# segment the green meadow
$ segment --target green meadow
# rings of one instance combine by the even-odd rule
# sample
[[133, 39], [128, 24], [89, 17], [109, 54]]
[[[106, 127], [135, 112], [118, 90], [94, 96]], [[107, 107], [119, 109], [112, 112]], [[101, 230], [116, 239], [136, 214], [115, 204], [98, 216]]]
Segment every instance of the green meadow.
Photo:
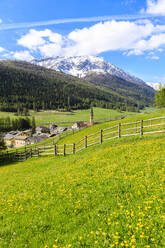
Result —
[[142, 120], [146, 120], [151, 118], [162, 117], [160, 116], [165, 116], [165, 109], [161, 109], [156, 111], [152, 111], [155, 109], [149, 109], [151, 108], [147, 109], [144, 112], [130, 116], [124, 118], [119, 120], [109, 121], [101, 123], [98, 124], [87, 128], [82, 129], [74, 134], [65, 136], [60, 138], [60, 139], [58, 142], [58, 144], [70, 144], [75, 143], [80, 140], [86, 136], [90, 135], [99, 131], [102, 129], [105, 129], [114, 126], [119, 124], [117, 123], [129, 123], [138, 121]]
[[[10, 163], [0, 167], [0, 247], [5, 248], [22, 248], [26, 247], [35, 248], [82, 248], [109, 248], [113, 247], [118, 248], [122, 247], [137, 248], [164, 248], [165, 240], [165, 199], [164, 195], [165, 169], [165, 138], [164, 134], [122, 138], [111, 141], [107, 141], [102, 144], [93, 146], [74, 155], [63, 157], [47, 157], [31, 158], [24, 162]], [[60, 139], [59, 143], [72, 143], [76, 140], [81, 138], [100, 129], [115, 125], [119, 122], [117, 120], [92, 126], [74, 134], [69, 135]], [[120, 120], [120, 122], [131, 122], [137, 120], [152, 118], [165, 115], [165, 110], [161, 110], [154, 112], [149, 110], [145, 113]]]
[[73, 156], [49, 158], [33, 158], [21, 163], [15, 163], [0, 167], [0, 247], [7, 248], [39, 247], [48, 248], [89, 247], [93, 248], [108, 247], [127, 247], [136, 248], [164, 247], [165, 241], [164, 189], [165, 171], [165, 139], [164, 135], [156, 135], [147, 137], [125, 138], [112, 142], [106, 142], [101, 145], [97, 145], [79, 153]]
[[[38, 125], [42, 125], [48, 123], [54, 122], [55, 123], [65, 122], [69, 122], [68, 125], [73, 123], [77, 121], [90, 121], [90, 109], [86, 109], [88, 110], [78, 110], [70, 112], [65, 112], [50, 110], [52, 111], [42, 111], [38, 112], [30, 111], [30, 117], [34, 116], [36, 121], [37, 126]], [[118, 119], [123, 116], [123, 117], [131, 115], [136, 115], [139, 113], [131, 112], [120, 112], [116, 110], [99, 108], [95, 107], [94, 110], [94, 114], [95, 122], [103, 122]], [[18, 117], [13, 114], [15, 113], [7, 112], [0, 112], [0, 118], [4, 118], [9, 116], [11, 118], [16, 118]], [[152, 112], [156, 110], [153, 108], [148, 108], [142, 111], [145, 112]]]

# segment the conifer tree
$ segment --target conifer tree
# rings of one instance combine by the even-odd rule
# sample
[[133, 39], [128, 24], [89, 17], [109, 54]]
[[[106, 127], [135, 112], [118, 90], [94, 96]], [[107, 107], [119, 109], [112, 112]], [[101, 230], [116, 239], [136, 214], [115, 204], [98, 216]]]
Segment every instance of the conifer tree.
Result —
[[34, 115], [32, 118], [32, 133], [33, 135], [36, 131], [36, 125]]

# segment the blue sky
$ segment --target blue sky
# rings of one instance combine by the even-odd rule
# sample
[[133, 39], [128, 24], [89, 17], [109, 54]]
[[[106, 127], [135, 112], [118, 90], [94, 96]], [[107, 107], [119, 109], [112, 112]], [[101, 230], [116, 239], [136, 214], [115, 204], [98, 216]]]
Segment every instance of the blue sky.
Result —
[[148, 82], [165, 82], [165, 76], [164, 64], [165, 54], [165, 0], [91, 0], [34, 0], [0, 0], [0, 59], [20, 59], [29, 61], [34, 58], [58, 56], [95, 55], [101, 56], [115, 65]]

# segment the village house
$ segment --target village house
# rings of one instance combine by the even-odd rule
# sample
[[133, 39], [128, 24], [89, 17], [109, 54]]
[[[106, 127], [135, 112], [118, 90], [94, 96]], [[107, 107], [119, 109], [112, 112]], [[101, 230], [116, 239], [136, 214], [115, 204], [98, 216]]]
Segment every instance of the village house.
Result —
[[63, 132], [67, 131], [69, 129], [66, 127], [58, 127], [52, 132], [51, 133], [49, 137], [53, 137], [57, 135], [62, 133]]
[[39, 134], [34, 134], [33, 136], [28, 138], [28, 140], [30, 144], [34, 144], [45, 140], [49, 138], [50, 137], [46, 134], [42, 134], [38, 135]]
[[4, 141], [7, 147], [10, 148], [14, 147], [15, 143], [15, 137], [19, 134], [21, 133], [18, 131], [11, 131], [4, 136]]
[[49, 129], [50, 133], [54, 132], [54, 131], [58, 126], [55, 124], [51, 124], [49, 127]]
[[93, 107], [91, 107], [90, 122], [86, 123], [88, 122], [83, 121], [79, 121], [73, 124], [71, 128], [74, 129], [78, 129], [90, 126], [94, 125], [94, 118]]
[[15, 137], [14, 140], [14, 142], [15, 140], [14, 145], [16, 148], [28, 145], [30, 144], [29, 138], [25, 136], [19, 135]]
[[18, 135], [22, 136], [27, 137], [31, 136], [32, 132], [32, 130], [30, 129], [28, 130], [27, 130], [20, 132], [20, 134]]
[[72, 125], [72, 129], [79, 129], [85, 127], [87, 127], [87, 123], [82, 121], [78, 121], [80, 122], [77, 122]]
[[38, 134], [45, 133], [49, 133], [49, 128], [45, 127], [37, 127], [36, 130], [37, 135]]

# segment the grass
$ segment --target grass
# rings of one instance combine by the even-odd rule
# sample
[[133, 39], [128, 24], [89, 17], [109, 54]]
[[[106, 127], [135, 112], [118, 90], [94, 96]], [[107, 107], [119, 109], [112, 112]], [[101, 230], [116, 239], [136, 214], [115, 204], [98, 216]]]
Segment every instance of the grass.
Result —
[[[75, 122], [78, 121], [84, 120], [85, 121], [89, 121], [90, 119], [90, 109], [87, 110], [79, 110], [71, 112], [67, 112], [49, 111], [44, 111], [38, 112], [30, 111], [30, 117], [34, 116], [36, 121], [37, 126], [38, 125], [44, 125], [42, 124], [53, 122], [53, 123], [64, 122], [71, 122], [67, 124], [64, 125], [70, 125]], [[115, 110], [99, 108], [94, 108], [94, 117], [96, 122], [103, 122], [111, 120], [116, 120], [114, 119], [119, 118], [122, 116], [134, 115], [138, 113], [130, 112], [119, 112]], [[0, 112], [0, 118], [7, 117], [16, 118], [18, 117], [13, 114], [15, 113], [5, 112]], [[155, 112], [155, 109], [151, 110]], [[63, 125], [65, 124], [60, 124]]]
[[72, 135], [69, 135], [65, 137], [62, 137], [58, 142], [58, 144], [71, 144], [76, 142], [80, 140], [86, 136], [97, 132], [101, 130], [101, 129], [105, 129], [109, 127], [117, 125], [119, 122], [122, 123], [127, 123], [132, 122], [139, 121], [143, 119], [144, 120], [157, 117], [165, 116], [165, 109], [158, 110], [154, 112], [149, 109], [147, 110], [143, 113], [141, 113], [137, 115], [124, 118], [125, 119], [118, 120], [102, 123], [86, 128], [83, 129], [76, 133]]
[[[126, 117], [128, 113], [126, 112], [125, 111], [125, 115], [126, 118], [118, 120], [118, 119], [121, 117], [114, 114], [112, 119], [111, 121], [104, 122], [90, 127], [81, 129], [80, 131], [78, 130], [74, 131], [74, 135], [72, 131], [65, 132], [60, 135], [60, 137], [54, 137], [33, 145], [27, 146], [28, 148], [36, 146], [49, 145], [51, 145], [57, 142], [59, 144], [71, 144], [75, 143], [80, 140], [86, 136], [97, 132], [101, 130], [115, 125], [119, 123], [124, 123], [136, 121], [144, 119], [144, 120], [147, 119], [156, 117], [165, 116], [165, 109], [157, 110], [153, 108], [148, 108], [143, 111], [144, 112], [138, 113], [134, 113], [134, 115], [129, 113], [130, 115], [129, 117]], [[119, 112], [112, 110], [102, 109], [98, 108], [94, 108], [95, 114], [96, 116], [96, 112], [99, 117], [99, 111], [103, 113], [105, 110], [105, 112], [109, 111], [109, 112], [113, 113], [113, 111], [119, 114]], [[17, 151], [25, 150], [23, 146], [22, 148], [18, 148]], [[12, 152], [16, 150], [15, 148], [9, 150], [9, 152]], [[117, 120], [112, 121], [113, 119], [117, 119]]]
[[165, 138], [163, 134], [158, 136], [129, 138], [124, 138], [116, 142], [108, 142], [92, 147], [73, 156], [65, 157], [30, 159], [25, 162], [12, 164], [12, 166], [4, 166], [0, 168], [0, 247], [7, 248], [18, 248], [29, 247], [33, 248], [44, 247], [54, 248], [85, 247], [98, 248], [103, 247], [115, 247], [147, 248], [164, 247], [165, 241], [164, 222], [165, 218], [164, 211], [164, 200], [165, 150]]

